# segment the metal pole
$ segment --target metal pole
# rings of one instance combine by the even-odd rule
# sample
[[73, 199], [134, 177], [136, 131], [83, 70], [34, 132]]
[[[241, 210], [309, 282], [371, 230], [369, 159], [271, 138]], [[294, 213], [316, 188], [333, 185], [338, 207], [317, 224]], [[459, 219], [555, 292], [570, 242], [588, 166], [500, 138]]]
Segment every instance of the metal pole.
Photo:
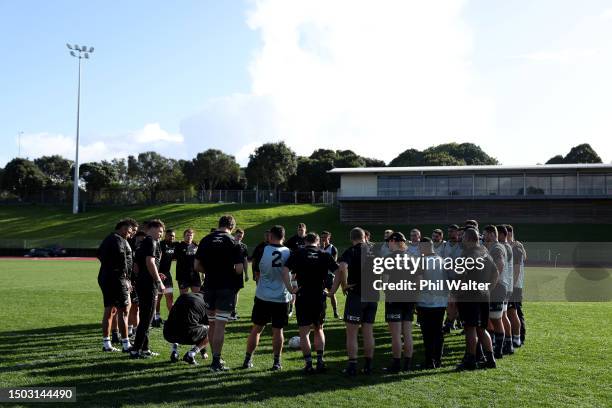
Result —
[[79, 55], [78, 62], [78, 80], [77, 103], [77, 111], [76, 134], [76, 152], [75, 157], [74, 176], [73, 199], [73, 214], [78, 214], [79, 194], [79, 132], [80, 110], [80, 94], [81, 72], [81, 58]]
[[19, 131], [18, 134], [18, 157], [21, 158], [21, 136], [22, 136], [24, 132], [23, 131]]

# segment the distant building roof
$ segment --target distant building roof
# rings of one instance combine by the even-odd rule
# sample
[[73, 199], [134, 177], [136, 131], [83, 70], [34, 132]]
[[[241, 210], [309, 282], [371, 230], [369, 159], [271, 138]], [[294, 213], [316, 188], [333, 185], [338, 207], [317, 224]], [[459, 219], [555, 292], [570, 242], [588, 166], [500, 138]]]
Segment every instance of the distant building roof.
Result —
[[341, 174], [370, 174], [393, 173], [451, 173], [458, 172], [469, 173], [484, 172], [491, 173], [502, 172], [506, 173], [511, 172], [564, 172], [581, 170], [594, 171], [608, 171], [612, 172], [612, 164], [547, 164], [543, 165], [531, 165], [527, 166], [505, 165], [479, 165], [457, 166], [432, 166], [398, 167], [370, 167], [348, 168], [335, 168], [328, 171], [328, 173]]

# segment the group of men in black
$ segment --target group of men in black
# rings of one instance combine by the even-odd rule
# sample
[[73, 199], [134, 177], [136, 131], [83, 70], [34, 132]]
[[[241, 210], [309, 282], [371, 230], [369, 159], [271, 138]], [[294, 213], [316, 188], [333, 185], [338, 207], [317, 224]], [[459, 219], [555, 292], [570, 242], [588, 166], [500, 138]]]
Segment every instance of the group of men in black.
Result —
[[[181, 243], [174, 243], [174, 231], [167, 231], [163, 241], [165, 225], [159, 220], [150, 220], [140, 226], [132, 219], [121, 220], [100, 245], [98, 254], [101, 264], [98, 281], [102, 291], [105, 310], [102, 323], [103, 351], [120, 351], [112, 346], [110, 332], [115, 322], [121, 337], [122, 349], [132, 358], [149, 358], [159, 355], [149, 349], [149, 327], [163, 324], [159, 315], [159, 299], [165, 294], [169, 311], [168, 319], [163, 323], [164, 338], [172, 344], [171, 361], [179, 361], [178, 346], [184, 344], [193, 346], [183, 357], [183, 361], [195, 365], [197, 353], [208, 359], [206, 348], [210, 343], [213, 358], [210, 367], [213, 372], [229, 369], [221, 357], [226, 323], [236, 319], [237, 294], [248, 278], [248, 250], [241, 241], [244, 233], [241, 229], [232, 235], [236, 222], [230, 214], [220, 218], [218, 225], [196, 245], [193, 241], [194, 230], [185, 230]], [[485, 257], [489, 268], [483, 272], [487, 276], [464, 276], [482, 281], [501, 281], [497, 257], [489, 254], [499, 252], [498, 245], [482, 246], [477, 224], [464, 227], [450, 226], [459, 232], [448, 242], [441, 240], [441, 230], [434, 230], [433, 240], [412, 232], [409, 244], [402, 233], [386, 230], [384, 244], [374, 245], [366, 231], [355, 227], [350, 234], [351, 246], [338, 258], [338, 252], [330, 241], [331, 233], [307, 233], [305, 224], [299, 223], [296, 235], [286, 241], [283, 226], [275, 226], [265, 232], [264, 241], [255, 248], [252, 258], [253, 277], [257, 285], [251, 319], [254, 327], [248, 337], [243, 369], [253, 368], [253, 355], [264, 327], [271, 323], [273, 331], [274, 370], [280, 370], [284, 339], [283, 332], [295, 304], [301, 349], [305, 360], [305, 374], [326, 371], [324, 360], [326, 300], [330, 298], [334, 311], [334, 317], [338, 317], [335, 294], [341, 287], [346, 297], [344, 315], [348, 364], [344, 372], [351, 376], [357, 374], [358, 338], [360, 330], [363, 338], [364, 365], [361, 372], [368, 374], [373, 371], [374, 337], [373, 328], [378, 306], [378, 293], [361, 278], [368, 272], [364, 258], [405, 253], [428, 257]], [[385, 303], [385, 316], [392, 338], [393, 359], [386, 371], [393, 373], [411, 370], [412, 346], [412, 320], [416, 310], [426, 344], [425, 368], [440, 367], [443, 342], [443, 319], [446, 311], [447, 321], [463, 320], [466, 339], [466, 354], [458, 369], [495, 368], [495, 357], [502, 357], [502, 348], [495, 349], [488, 331], [495, 332], [493, 338], [506, 343], [503, 332], [506, 321], [501, 322], [501, 341], [498, 335], [500, 328], [489, 319], [489, 310], [498, 306], [487, 292], [468, 299], [460, 299], [460, 294], [441, 299], [433, 297], [417, 302], [395, 302], [389, 297]], [[181, 295], [173, 304], [170, 266], [173, 258], [177, 260], [176, 275]], [[506, 318], [508, 300], [505, 289], [500, 308], [500, 321]], [[310, 332], [314, 332], [315, 363], [313, 363]], [[521, 343], [515, 326], [510, 339]], [[439, 278], [444, 271], [431, 271], [431, 277]], [[520, 308], [520, 299], [513, 299], [514, 308]], [[133, 319], [133, 307], [137, 308], [137, 319]], [[404, 363], [400, 363], [403, 351]]]

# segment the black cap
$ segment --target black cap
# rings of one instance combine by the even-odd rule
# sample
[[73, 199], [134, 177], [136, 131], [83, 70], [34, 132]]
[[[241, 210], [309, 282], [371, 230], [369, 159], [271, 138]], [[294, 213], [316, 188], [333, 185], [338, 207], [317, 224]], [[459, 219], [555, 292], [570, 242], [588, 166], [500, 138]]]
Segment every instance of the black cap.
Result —
[[387, 239], [387, 241], [392, 241], [405, 242], [407, 241], [403, 233], [399, 232], [393, 232]]

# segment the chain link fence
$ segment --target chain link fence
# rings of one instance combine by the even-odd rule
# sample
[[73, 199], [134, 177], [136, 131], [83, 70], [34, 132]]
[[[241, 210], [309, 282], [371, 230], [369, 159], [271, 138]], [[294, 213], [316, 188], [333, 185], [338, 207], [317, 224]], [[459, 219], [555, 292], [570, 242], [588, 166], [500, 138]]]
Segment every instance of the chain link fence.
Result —
[[[107, 189], [98, 191], [82, 191], [80, 197], [81, 206], [85, 209], [89, 206], [114, 205], [141, 205], [179, 203], [226, 203], [249, 204], [312, 204], [335, 205], [337, 197], [335, 192], [324, 191], [320, 192], [300, 192], [265, 190], [164, 190], [128, 189]], [[67, 205], [72, 203], [72, 191], [63, 189], [46, 189], [38, 191], [27, 192], [19, 195], [6, 191], [0, 191], [0, 204], [28, 204]]]

